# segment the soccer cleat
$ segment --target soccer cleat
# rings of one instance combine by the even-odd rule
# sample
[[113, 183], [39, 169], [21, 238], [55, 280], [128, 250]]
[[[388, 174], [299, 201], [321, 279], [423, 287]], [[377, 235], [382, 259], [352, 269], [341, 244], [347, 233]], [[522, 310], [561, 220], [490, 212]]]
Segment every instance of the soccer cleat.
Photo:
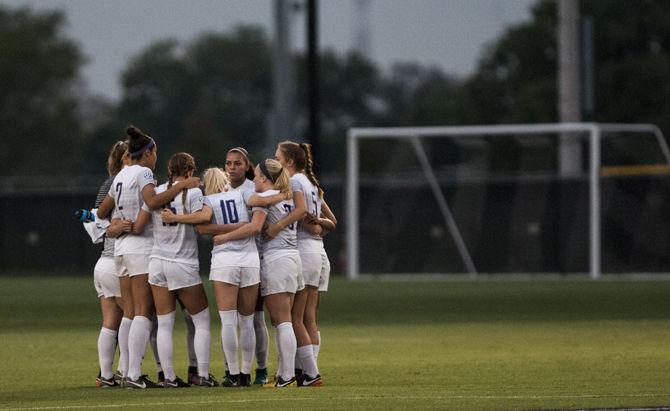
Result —
[[114, 378], [114, 377], [107, 379], [103, 377], [98, 377], [96, 380], [96, 386], [102, 388], [115, 387], [119, 386], [119, 385]]
[[196, 366], [189, 366], [188, 369], [187, 379], [189, 384], [196, 385], [200, 377], [198, 375], [198, 371]]
[[323, 384], [322, 377], [318, 374], [314, 377], [310, 377], [309, 375], [305, 374], [301, 374], [297, 379], [297, 385], [300, 387], [313, 387], [320, 386]]
[[233, 388], [241, 386], [239, 384], [239, 374], [233, 375], [228, 373], [224, 379], [224, 380], [221, 385], [225, 387]]
[[238, 385], [241, 387], [246, 387], [250, 386], [251, 380], [250, 381], [251, 375], [249, 374], [240, 373], [239, 376], [238, 381]]
[[142, 375], [136, 380], [132, 380], [125, 378], [122, 386], [126, 388], [135, 389], [160, 388], [157, 384], [148, 379], [148, 375]]
[[258, 385], [262, 385], [268, 383], [267, 370], [267, 368], [260, 368], [256, 369], [256, 376], [254, 381], [253, 384]]
[[124, 378], [123, 374], [119, 371], [118, 370], [114, 373], [113, 378], [117, 385], [121, 386]]
[[280, 388], [295, 387], [296, 385], [296, 381], [295, 377], [293, 377], [287, 381], [283, 380], [280, 376], [275, 379], [263, 385], [263, 388]]
[[157, 374], [157, 384], [162, 387], [162, 385], [161, 385], [165, 380], [164, 372], [163, 371], [159, 371]]
[[[190, 384], [187, 383], [182, 380], [178, 377], [174, 377], [176, 378], [174, 380], [170, 380], [166, 379], [162, 382], [162, 387], [165, 388], [177, 388], [190, 387]], [[161, 383], [158, 384], [161, 385]]]
[[207, 387], [214, 387], [218, 386], [218, 383], [210, 373], [208, 377], [201, 377], [196, 375], [195, 379], [192, 385], [196, 386]]

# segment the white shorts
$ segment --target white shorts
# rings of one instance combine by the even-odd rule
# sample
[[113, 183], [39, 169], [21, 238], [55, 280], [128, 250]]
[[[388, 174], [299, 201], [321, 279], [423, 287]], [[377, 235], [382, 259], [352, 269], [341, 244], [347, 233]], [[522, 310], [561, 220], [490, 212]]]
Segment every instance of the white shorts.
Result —
[[218, 266], [220, 267], [212, 267], [210, 273], [209, 279], [212, 281], [218, 281], [234, 285], [243, 288], [258, 284], [260, 281], [260, 269], [256, 267]]
[[202, 283], [199, 273], [199, 263], [191, 264], [180, 262], [175, 262], [152, 257], [149, 264], [149, 275], [148, 280], [149, 284], [167, 288], [171, 291], [194, 286]]
[[295, 293], [305, 287], [302, 278], [301, 260], [299, 254], [281, 256], [268, 262], [261, 259], [260, 282], [261, 296], [265, 296], [284, 292]]
[[115, 297], [121, 297], [119, 278], [116, 273], [116, 269], [114, 257], [105, 256], [101, 256], [97, 262], [94, 269], [94, 284], [98, 297], [104, 297], [108, 298]]
[[116, 272], [119, 277], [130, 275], [131, 277], [137, 275], [149, 273], [149, 267], [150, 255], [144, 254], [126, 254], [119, 256], [115, 256]]
[[[330, 264], [325, 251], [320, 253], [301, 253], [300, 255], [302, 263], [302, 272], [305, 284], [313, 287], [317, 287], [322, 291], [327, 291], [330, 271]], [[321, 290], [321, 286], [325, 283], [325, 289]]]

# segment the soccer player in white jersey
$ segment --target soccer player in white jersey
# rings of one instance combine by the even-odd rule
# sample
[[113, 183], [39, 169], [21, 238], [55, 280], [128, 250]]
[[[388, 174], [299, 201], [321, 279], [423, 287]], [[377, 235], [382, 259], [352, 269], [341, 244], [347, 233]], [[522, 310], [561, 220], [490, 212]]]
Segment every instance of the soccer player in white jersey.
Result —
[[[94, 268], [94, 285], [100, 302], [102, 317], [102, 326], [100, 330], [98, 341], [98, 352], [100, 373], [96, 380], [96, 386], [103, 388], [117, 386], [118, 382], [114, 379], [113, 365], [117, 342], [117, 336], [120, 323], [123, 316], [119, 279], [116, 273], [114, 261], [114, 235], [104, 237], [103, 244], [103, 251]], [[128, 148], [124, 141], [118, 141], [111, 148], [107, 161], [108, 178], [99, 189], [95, 204], [95, 208], [99, 207], [107, 194], [115, 176], [122, 169], [124, 154]], [[123, 231], [124, 227], [120, 224], [116, 227]]]
[[[121, 277], [130, 276], [130, 282], [121, 279], [121, 293], [125, 303], [129, 297], [132, 302], [133, 320], [126, 319], [125, 308], [121, 328], [125, 323], [130, 323], [126, 337], [119, 332], [119, 349], [128, 351], [128, 364], [124, 374], [123, 386], [134, 388], [157, 387], [145, 375], [141, 375], [141, 364], [151, 332], [154, 307], [151, 291], [148, 282], [149, 260], [153, 243], [152, 228], [149, 224], [141, 233], [137, 232], [118, 237], [115, 242], [115, 262], [117, 274]], [[131, 231], [144, 203], [151, 209], [156, 209], [171, 201], [182, 189], [198, 187], [200, 179], [192, 177], [159, 194], [155, 192], [155, 183], [152, 171], [155, 167], [157, 156], [157, 145], [153, 139], [134, 126], [129, 126], [127, 130], [129, 155], [131, 164], [123, 169], [115, 178], [108, 195], [113, 198], [115, 206], [113, 218], [131, 220]], [[130, 287], [124, 287], [124, 283], [129, 283]]]
[[[298, 243], [302, 264], [302, 271], [306, 287], [306, 297], [303, 323], [311, 341], [313, 354], [316, 361], [320, 348], [320, 335], [317, 324], [319, 300], [319, 292], [324, 292], [328, 289], [330, 270], [330, 264], [323, 243], [322, 236], [336, 228], [336, 219], [323, 199], [323, 191], [313, 171], [313, 158], [310, 145], [305, 143], [300, 144], [289, 141], [284, 141], [279, 144], [275, 154], [277, 159], [291, 176], [292, 186], [295, 192], [301, 192], [306, 202], [308, 215], [298, 223]], [[300, 355], [298, 355], [296, 367], [300, 368]], [[309, 351], [308, 347], [303, 349]]]
[[[213, 282], [216, 299], [222, 326], [221, 332], [222, 346], [228, 370], [222, 385], [229, 387], [250, 386], [250, 373], [255, 347], [255, 337], [253, 319], [258, 292], [259, 274], [259, 258], [254, 235], [260, 232], [265, 220], [265, 213], [256, 211], [251, 218], [247, 205], [266, 205], [283, 200], [285, 196], [259, 197], [252, 191], [228, 190], [229, 182], [227, 175], [220, 168], [210, 168], [204, 172], [205, 194], [203, 212], [211, 218], [212, 223], [198, 226], [199, 232], [211, 234], [235, 232], [226, 244], [215, 245], [212, 251], [210, 278]], [[184, 221], [194, 222], [191, 216], [177, 215], [167, 211], [163, 214], [165, 222]], [[242, 365], [238, 361], [238, 345], [242, 352]], [[239, 344], [237, 336], [238, 324], [240, 329]]]
[[[295, 385], [294, 361], [296, 352], [296, 338], [291, 321], [291, 310], [292, 300], [299, 287], [299, 279], [301, 271], [301, 265], [297, 247], [297, 241], [295, 225], [288, 225], [277, 232], [273, 239], [263, 238], [260, 243], [261, 263], [261, 294], [270, 313], [272, 323], [276, 330], [275, 336], [279, 359], [278, 369], [276, 379], [264, 385], [264, 387], [285, 387]], [[259, 164], [255, 169], [255, 176], [254, 181], [257, 192], [263, 197], [279, 194], [290, 196], [291, 191], [289, 177], [287, 173], [276, 160], [268, 159]], [[294, 207], [293, 201], [288, 199], [261, 210], [267, 214], [267, 224], [274, 224], [292, 211]], [[214, 243], [227, 239], [217, 236]]]
[[[165, 388], [189, 387], [191, 385], [177, 377], [173, 365], [173, 332], [177, 297], [183, 303], [195, 325], [194, 345], [198, 370], [198, 378], [196, 385], [212, 388], [218, 384], [209, 373], [210, 345], [210, 319], [207, 298], [199, 274], [199, 266], [197, 246], [197, 235], [193, 225], [168, 222], [163, 219], [161, 210], [153, 210], [153, 234], [154, 240], [149, 267], [149, 281], [156, 309], [158, 326], [157, 339], [158, 352], [165, 378], [159, 385]], [[164, 207], [171, 209], [171, 214], [188, 215], [197, 223], [206, 221], [210, 218], [202, 213], [203, 197], [199, 188], [183, 189], [181, 196], [176, 197]], [[195, 170], [195, 162], [192, 156], [187, 153], [177, 153], [170, 157], [168, 165], [169, 181], [156, 188], [157, 195], [166, 191], [175, 184], [190, 178]], [[135, 231], [143, 230], [141, 225], [147, 218], [138, 219]], [[149, 214], [151, 210], [144, 204], [143, 211]]]
[[291, 184], [294, 194], [294, 199], [306, 202], [309, 217], [300, 220], [298, 226], [298, 246], [302, 263], [302, 273], [306, 288], [297, 293], [293, 308], [293, 322], [298, 344], [296, 368], [305, 372], [299, 376], [298, 383], [302, 386], [310, 386], [314, 383], [320, 384], [321, 382], [316, 363], [319, 350], [319, 339], [316, 321], [320, 285], [327, 287], [330, 267], [321, 236], [325, 224], [329, 230], [336, 228], [331, 220], [321, 218], [322, 191], [313, 172], [313, 162], [310, 145], [284, 141], [278, 145], [275, 156], [291, 177]]
[[[229, 190], [244, 190], [255, 192], [254, 175], [254, 167], [249, 157], [247, 150], [242, 147], [234, 147], [227, 152], [225, 166], [225, 170], [229, 178]], [[267, 365], [269, 336], [264, 314], [263, 303], [259, 287], [257, 300], [254, 315], [254, 330], [256, 339], [255, 354], [257, 365], [255, 378], [253, 382], [255, 384], [262, 385], [268, 382]]]

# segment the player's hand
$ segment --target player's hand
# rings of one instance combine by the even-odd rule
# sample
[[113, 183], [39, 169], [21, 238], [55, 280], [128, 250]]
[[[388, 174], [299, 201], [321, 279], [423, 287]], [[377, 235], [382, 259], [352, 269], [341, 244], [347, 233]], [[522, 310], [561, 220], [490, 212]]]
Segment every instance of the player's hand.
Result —
[[319, 224], [319, 219], [316, 215], [308, 213], [304, 218], [304, 221], [308, 224]]
[[225, 243], [228, 241], [227, 238], [226, 234], [220, 234], [213, 237], [213, 241], [214, 245], [220, 245]]
[[198, 188], [200, 185], [200, 178], [196, 177], [191, 177], [187, 179], [179, 183], [179, 184], [183, 185], [183, 188]]
[[276, 237], [281, 230], [277, 224], [270, 224], [264, 228], [263, 233], [263, 238], [266, 240], [271, 240]]
[[122, 219], [120, 223], [122, 226], [122, 231], [126, 233], [128, 233], [132, 232], [132, 221], [126, 219]]
[[172, 212], [172, 210], [168, 208], [164, 208], [161, 212], [161, 217], [164, 223], [171, 223], [175, 222], [174, 218], [172, 218], [176, 215]]

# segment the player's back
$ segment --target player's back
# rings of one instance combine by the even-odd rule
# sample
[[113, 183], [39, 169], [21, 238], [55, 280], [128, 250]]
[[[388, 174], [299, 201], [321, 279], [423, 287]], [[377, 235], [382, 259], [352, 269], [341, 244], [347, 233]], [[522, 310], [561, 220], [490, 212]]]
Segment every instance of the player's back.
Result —
[[[163, 222], [161, 215], [162, 209], [157, 209], [152, 212], [154, 227], [154, 243], [151, 256], [157, 258], [180, 262], [187, 262], [192, 263], [198, 260], [197, 235], [195, 228], [192, 224], [168, 223]], [[190, 214], [198, 211], [202, 209], [203, 201], [203, 196], [200, 188], [192, 188], [187, 190], [185, 201], [182, 201], [183, 197], [181, 192], [166, 205], [172, 212], [178, 215]], [[168, 188], [167, 183], [156, 188], [156, 195], [165, 192]], [[144, 209], [148, 211], [146, 205]]]
[[[261, 239], [261, 254], [265, 260], [272, 259], [280, 254], [291, 253], [297, 250], [297, 236], [296, 229], [297, 223], [293, 223], [280, 231], [273, 239], [269, 240]], [[294, 209], [294, 204], [293, 200], [283, 200], [265, 209], [267, 213], [266, 224], [274, 224], [278, 222], [290, 213]], [[257, 194], [261, 196], [269, 196], [280, 193], [278, 190], [270, 190]]]
[[[128, 220], [135, 221], [143, 204], [142, 190], [146, 185], [155, 184], [152, 171], [149, 168], [137, 165], [132, 165], [123, 168], [115, 177], [109, 192], [109, 195], [113, 197], [115, 201], [115, 206], [112, 218], [123, 218]], [[150, 253], [153, 242], [152, 235], [153, 228], [151, 224], [147, 224], [143, 232], [139, 235], [123, 235], [117, 238], [115, 242], [115, 255], [131, 254], [135, 253], [144, 254]]]
[[[242, 222], [250, 222], [250, 214], [248, 210], [247, 203], [248, 199], [253, 193], [246, 190], [230, 190], [228, 191], [209, 195], [204, 198], [205, 204], [212, 208], [212, 223], [222, 225], [236, 224]], [[245, 238], [228, 242], [214, 246], [212, 253], [225, 252], [238, 252], [242, 253], [249, 252], [257, 252], [256, 244], [252, 235]]]

